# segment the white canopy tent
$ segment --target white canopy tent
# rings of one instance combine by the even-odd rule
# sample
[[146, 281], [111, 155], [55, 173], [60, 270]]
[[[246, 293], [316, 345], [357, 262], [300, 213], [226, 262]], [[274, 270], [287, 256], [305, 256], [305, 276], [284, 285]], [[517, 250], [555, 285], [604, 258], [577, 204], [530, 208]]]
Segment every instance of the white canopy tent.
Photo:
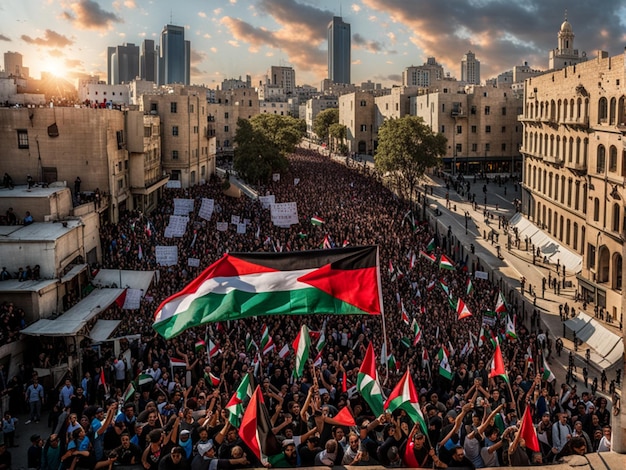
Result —
[[587, 343], [594, 352], [591, 355], [591, 359], [602, 369], [606, 369], [622, 359], [624, 351], [624, 345], [621, 337], [613, 333], [602, 325], [596, 320], [580, 310], [577, 316], [564, 322], [565, 326], [575, 333], [577, 338]]
[[100, 269], [92, 281], [92, 284], [97, 287], [113, 287], [111, 286], [135, 289], [141, 289], [145, 293], [147, 292], [152, 282], [155, 275], [155, 271], [135, 271], [127, 270], [105, 269]]

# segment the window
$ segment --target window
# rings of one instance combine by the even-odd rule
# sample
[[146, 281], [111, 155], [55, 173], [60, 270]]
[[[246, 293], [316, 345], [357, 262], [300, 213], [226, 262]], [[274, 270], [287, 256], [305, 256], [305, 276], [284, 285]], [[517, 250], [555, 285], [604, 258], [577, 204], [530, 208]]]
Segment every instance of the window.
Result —
[[491, 126], [489, 125], [488, 124], [485, 128], [485, 132], [487, 133], [491, 133]]
[[124, 186], [124, 182], [123, 179], [119, 179], [118, 182], [118, 189], [122, 190]]
[[506, 143], [502, 143], [501, 146], [501, 151], [505, 152], [506, 150]]
[[442, 125], [441, 128], [441, 133], [445, 133], [445, 125]]
[[462, 125], [461, 127], [460, 125], [456, 127], [456, 130], [457, 134], [462, 134]]
[[473, 152], [477, 152], [478, 150], [477, 145], [476, 143], [472, 143], [471, 148], [471, 149]]
[[144, 137], [151, 137], [152, 135], [152, 128], [148, 126], [145, 126], [144, 129]]
[[587, 268], [590, 269], [594, 269], [595, 267], [595, 253], [596, 247], [590, 243], [588, 244], [587, 259]]
[[507, 113], [506, 112], [506, 110], [507, 112], [506, 107], [502, 107], [502, 114], [504, 117]]
[[172, 159], [174, 160], [178, 160], [179, 158], [179, 154], [178, 150], [173, 150], [172, 153]]
[[194, 113], [194, 106], [193, 104], [189, 104], [189, 111], [190, 115], [192, 113]]
[[28, 132], [26, 129], [17, 129], [17, 133], [18, 147], [20, 149], [28, 149], [29, 147]]
[[173, 113], [177, 113], [177, 104], [176, 102], [172, 102], [171, 104], [170, 102], [170, 112]]
[[124, 140], [124, 131], [122, 130], [117, 130], [116, 133], [117, 145], [118, 149], [122, 149], [125, 147]]
[[502, 126], [501, 131], [502, 133], [506, 133], [506, 126]]
[[198, 126], [194, 126], [193, 128], [193, 132], [194, 134], [198, 134], [199, 128]]
[[597, 166], [596, 173], [601, 174], [605, 172], [606, 161], [605, 154], [605, 148], [603, 145], [599, 145], [597, 151]]
[[225, 126], [224, 127], [224, 132], [229, 132], [229, 126], [227, 125]]
[[477, 133], [477, 126], [473, 125], [471, 127], [471, 133]]
[[484, 114], [487, 115], [491, 114], [490, 113], [490, 106], [485, 106], [485, 110]]
[[179, 134], [179, 127], [177, 126], [172, 126], [172, 135], [174, 136], [178, 136]]
[[445, 112], [445, 103], [442, 103], [442, 107], [441, 111], [444, 112]]
[[456, 145], [456, 152], [457, 154], [462, 152], [462, 144], [458, 143]]
[[485, 152], [489, 152], [490, 150], [490, 143], [486, 143], [485, 146]]
[[597, 222], [598, 221], [599, 221], [600, 206], [600, 202], [598, 198], [594, 198], [593, 213], [593, 220]]
[[227, 112], [224, 113], [224, 118], [227, 119], [229, 119], [229, 113]]
[[365, 100], [361, 100], [360, 102], [360, 106], [363, 107], [367, 106], [367, 101]]
[[616, 172], [617, 170], [617, 149], [615, 146], [611, 146], [609, 152], [609, 171], [612, 172]]
[[475, 115], [477, 111], [477, 109], [475, 105], [472, 105], [470, 109], [470, 113], [473, 115]]

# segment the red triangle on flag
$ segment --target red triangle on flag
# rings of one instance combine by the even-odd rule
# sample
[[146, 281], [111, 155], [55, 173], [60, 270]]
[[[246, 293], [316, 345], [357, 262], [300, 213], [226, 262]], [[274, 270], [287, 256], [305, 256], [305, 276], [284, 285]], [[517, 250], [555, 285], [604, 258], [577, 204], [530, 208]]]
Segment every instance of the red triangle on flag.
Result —
[[277, 454], [281, 449], [276, 438], [272, 431], [272, 426], [267, 408], [266, 408], [261, 390], [258, 385], [243, 415], [239, 431], [239, 435], [244, 443], [245, 443], [260, 461], [266, 463], [268, 456]]
[[333, 420], [338, 422], [343, 426], [355, 426], [356, 424], [355, 420], [350, 411], [349, 407], [343, 407], [335, 417], [333, 417]]
[[520, 433], [521, 437], [525, 440], [526, 447], [531, 450], [535, 452], [539, 452], [540, 448], [537, 435], [532, 419], [530, 412], [530, 406], [527, 405], [525, 410], [520, 429]]

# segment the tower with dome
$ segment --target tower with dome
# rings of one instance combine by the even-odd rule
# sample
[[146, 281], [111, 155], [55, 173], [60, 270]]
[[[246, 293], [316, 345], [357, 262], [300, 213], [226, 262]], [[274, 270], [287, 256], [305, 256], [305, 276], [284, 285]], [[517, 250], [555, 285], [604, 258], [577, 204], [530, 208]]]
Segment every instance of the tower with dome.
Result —
[[566, 11], [564, 20], [561, 26], [558, 35], [558, 47], [550, 51], [549, 56], [549, 70], [557, 70], [586, 61], [587, 59], [585, 51], [579, 55], [579, 51], [574, 48], [574, 38], [575, 36], [571, 25], [567, 19], [567, 13]]

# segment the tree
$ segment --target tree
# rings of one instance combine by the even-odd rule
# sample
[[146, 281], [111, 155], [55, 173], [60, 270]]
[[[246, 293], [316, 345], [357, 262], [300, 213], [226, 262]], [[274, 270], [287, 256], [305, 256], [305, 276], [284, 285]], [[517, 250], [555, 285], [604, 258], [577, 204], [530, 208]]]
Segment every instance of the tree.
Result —
[[330, 127], [334, 124], [339, 124], [339, 112], [338, 108], [329, 108], [319, 113], [314, 120], [313, 125], [313, 130], [316, 135], [321, 139], [327, 142], [329, 141], [329, 135]]
[[328, 132], [333, 139], [333, 141], [339, 141], [338, 150], [339, 148], [340, 153], [344, 153], [347, 146], [343, 143], [347, 135], [347, 129], [345, 125], [337, 123], [330, 125]]
[[279, 150], [282, 155], [293, 153], [305, 134], [306, 130], [306, 123], [304, 120], [295, 118], [291, 116], [284, 116], [269, 114], [259, 114], [250, 119], [252, 126], [255, 131], [263, 133]]
[[396, 180], [401, 191], [412, 198], [420, 178], [424, 175], [427, 168], [439, 165], [447, 147], [447, 140], [444, 135], [435, 133], [424, 122], [422, 118], [413, 116], [406, 116], [402, 118], [386, 120], [380, 128], [378, 134], [378, 145], [374, 159], [376, 168], [382, 173], [389, 172]]

